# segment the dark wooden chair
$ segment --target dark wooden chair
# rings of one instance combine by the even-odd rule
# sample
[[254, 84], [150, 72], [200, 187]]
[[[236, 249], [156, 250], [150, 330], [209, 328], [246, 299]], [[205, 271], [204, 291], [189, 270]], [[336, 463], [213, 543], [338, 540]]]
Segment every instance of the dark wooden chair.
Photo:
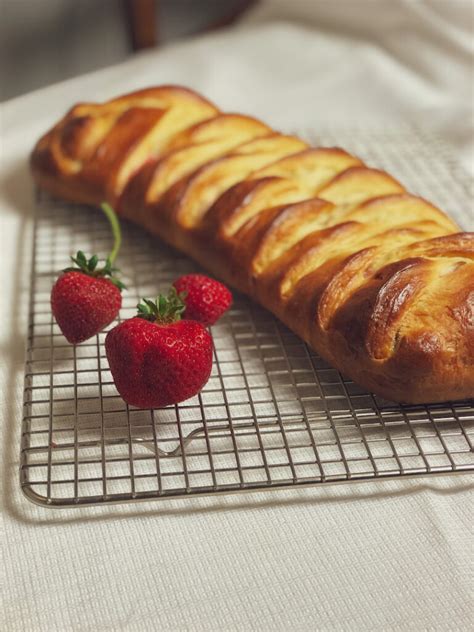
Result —
[[[132, 47], [135, 51], [159, 45], [159, 0], [124, 0], [128, 29]], [[233, 22], [244, 12], [258, 0], [237, 0], [229, 3], [229, 10], [217, 21], [209, 24], [203, 31], [205, 32], [229, 25]]]

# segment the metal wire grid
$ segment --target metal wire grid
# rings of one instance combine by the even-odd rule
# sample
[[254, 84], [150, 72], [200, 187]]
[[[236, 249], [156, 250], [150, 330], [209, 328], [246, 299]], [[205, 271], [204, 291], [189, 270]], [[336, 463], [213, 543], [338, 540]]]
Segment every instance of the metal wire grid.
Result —
[[[103, 254], [109, 250], [110, 236], [106, 221], [95, 211], [38, 196], [35, 230], [20, 464], [21, 486], [28, 499], [45, 506], [73, 506], [313, 484], [474, 470], [472, 447], [474, 401], [403, 407], [380, 399], [339, 374], [267, 312], [238, 294], [231, 312], [212, 328], [215, 347], [213, 374], [201, 394], [177, 406], [153, 410], [142, 410], [126, 406], [115, 390], [104, 353], [105, 331], [94, 339], [77, 346], [68, 345], [52, 318], [49, 303], [50, 289], [56, 274], [78, 248]], [[469, 202], [464, 184], [454, 177], [440, 145], [410, 130], [405, 134], [356, 132], [318, 137], [319, 144], [334, 144], [335, 140], [369, 161], [386, 167], [418, 193], [426, 194], [452, 211], [464, 209], [466, 214], [457, 216], [461, 222], [469, 218]], [[120, 260], [129, 290], [125, 293], [121, 318], [132, 316], [139, 296], [152, 296], [179, 275], [196, 269], [196, 265], [135, 226], [127, 225]]]

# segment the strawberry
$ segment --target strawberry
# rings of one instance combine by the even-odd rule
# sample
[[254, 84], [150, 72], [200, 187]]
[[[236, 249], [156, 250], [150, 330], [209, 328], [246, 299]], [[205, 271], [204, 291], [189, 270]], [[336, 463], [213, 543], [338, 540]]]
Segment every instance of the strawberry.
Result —
[[51, 294], [51, 305], [54, 316], [62, 332], [68, 341], [73, 344], [81, 343], [98, 333], [115, 319], [120, 309], [122, 300], [120, 290], [108, 279], [92, 276], [79, 270], [70, 270], [61, 275], [54, 285]]
[[138, 315], [119, 324], [107, 334], [105, 342], [106, 353], [113, 378], [117, 389], [122, 398], [129, 404], [141, 408], [149, 408], [162, 407], [180, 402], [196, 395], [208, 381], [212, 367], [212, 338], [206, 329], [198, 322], [180, 319], [186, 305], [172, 287], [167, 297], [161, 295], [154, 301], [146, 299], [138, 305]]
[[121, 307], [121, 290], [126, 286], [113, 275], [115, 270], [112, 266], [120, 246], [121, 238], [118, 221], [112, 209], [104, 203], [102, 207], [111, 224], [114, 237], [114, 247], [103, 267], [98, 267], [99, 260], [96, 254], [88, 259], [82, 251], [78, 251], [75, 257], [70, 257], [75, 266], [66, 268], [54, 284], [51, 293], [51, 305], [53, 314], [63, 334], [70, 343], [77, 344], [95, 335], [115, 319]]
[[201, 274], [188, 274], [177, 279], [173, 284], [178, 293], [185, 295], [186, 309], [184, 313], [184, 317], [201, 323], [206, 326], [214, 324], [232, 304], [232, 294], [226, 286], [216, 280]]

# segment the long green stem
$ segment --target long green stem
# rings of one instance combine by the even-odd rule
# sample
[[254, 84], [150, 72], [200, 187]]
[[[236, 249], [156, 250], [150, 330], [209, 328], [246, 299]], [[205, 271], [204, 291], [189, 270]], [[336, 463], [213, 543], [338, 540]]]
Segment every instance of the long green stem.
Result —
[[112, 265], [116, 258], [120, 248], [122, 239], [121, 234], [120, 224], [117, 216], [115, 212], [109, 204], [105, 202], [100, 205], [102, 210], [106, 216], [110, 224], [114, 240], [114, 244], [112, 249], [108, 257]]

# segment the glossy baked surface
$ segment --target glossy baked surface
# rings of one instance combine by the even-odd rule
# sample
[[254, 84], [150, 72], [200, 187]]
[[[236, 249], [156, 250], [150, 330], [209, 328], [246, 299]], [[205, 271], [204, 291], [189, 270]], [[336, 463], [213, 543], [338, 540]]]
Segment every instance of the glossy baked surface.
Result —
[[66, 199], [96, 205], [106, 199], [122, 214], [191, 255], [211, 271], [266, 306], [343, 373], [387, 399], [413, 403], [466, 398], [474, 395], [474, 233], [463, 233], [442, 211], [410, 193], [387, 173], [367, 167], [359, 159], [338, 148], [312, 148], [296, 137], [280, 134], [251, 117], [223, 113], [196, 93], [181, 87], [166, 86], [139, 91], [102, 104], [78, 104], [39, 141], [32, 154], [32, 171], [39, 185]]

